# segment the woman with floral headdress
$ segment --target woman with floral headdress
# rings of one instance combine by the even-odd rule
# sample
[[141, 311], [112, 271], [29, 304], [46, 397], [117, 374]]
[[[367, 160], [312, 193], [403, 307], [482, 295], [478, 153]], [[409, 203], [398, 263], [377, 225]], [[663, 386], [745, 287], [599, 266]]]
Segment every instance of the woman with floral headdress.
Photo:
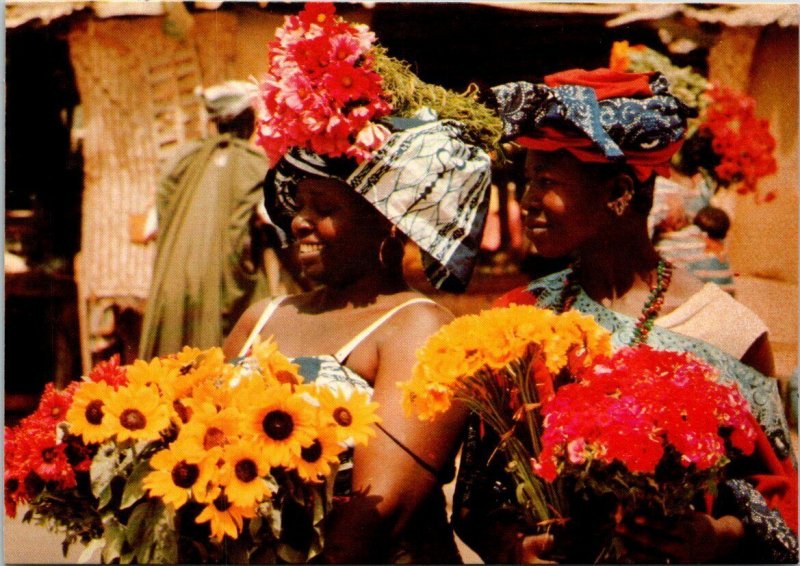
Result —
[[260, 141], [273, 165], [265, 184], [266, 207], [279, 238], [294, 245], [304, 274], [320, 286], [309, 292], [257, 304], [245, 313], [223, 345], [228, 357], [245, 356], [257, 337], [271, 337], [294, 360], [306, 380], [328, 385], [347, 396], [356, 391], [368, 392], [379, 405], [378, 433], [365, 447], [358, 447], [337, 475], [336, 494], [345, 496], [327, 520], [323, 560], [336, 562], [460, 562], [446, 514], [441, 485], [454, 477], [453, 461], [466, 413], [456, 407], [433, 427], [402, 416], [398, 382], [410, 378], [416, 349], [453, 315], [407, 286], [402, 273], [403, 244], [409, 239], [419, 247], [427, 277], [437, 287], [456, 291], [466, 286], [475, 261], [488, 202], [490, 157], [478, 146], [491, 130], [485, 124], [493, 119], [498, 140], [501, 125], [492, 112], [468, 98], [423, 84], [401, 64], [373, 45], [374, 35], [364, 26], [346, 23], [335, 15], [332, 5], [310, 4], [297, 16], [289, 17], [270, 46], [270, 70], [261, 90], [267, 116], [259, 124]]
[[[797, 560], [796, 472], [792, 462], [791, 441], [775, 383], [709, 343], [671, 327], [689, 316], [712, 319], [714, 307], [687, 309], [704, 287], [689, 274], [672, 266], [657, 254], [648, 235], [647, 218], [656, 174], [668, 175], [669, 159], [683, 142], [688, 108], [670, 94], [666, 80], [658, 73], [624, 73], [600, 69], [588, 71], [578, 69], [547, 76], [544, 84], [512, 83], [491, 89], [491, 97], [504, 122], [504, 137], [526, 148], [526, 191], [521, 202], [527, 231], [538, 252], [545, 257], [573, 257], [569, 269], [542, 278], [503, 297], [498, 304], [534, 304], [559, 311], [575, 309], [591, 315], [611, 332], [615, 346], [647, 343], [656, 348], [694, 353], [719, 369], [723, 378], [737, 381], [763, 431], [756, 458], [748, 460], [737, 479], [723, 483], [713, 504], [674, 527], [623, 520], [616, 526], [628, 539], [634, 561], [750, 561], [781, 562]], [[488, 562], [523, 562], [537, 559], [553, 546], [550, 535], [531, 535], [520, 520], [513, 489], [500, 454], [492, 456], [498, 441], [474, 419], [468, 428], [455, 495], [453, 520], [458, 534]], [[591, 516], [602, 511], [596, 503], [585, 512], [579, 543], [565, 550], [568, 561], [595, 562], [600, 541]], [[572, 529], [581, 524], [571, 512]]]

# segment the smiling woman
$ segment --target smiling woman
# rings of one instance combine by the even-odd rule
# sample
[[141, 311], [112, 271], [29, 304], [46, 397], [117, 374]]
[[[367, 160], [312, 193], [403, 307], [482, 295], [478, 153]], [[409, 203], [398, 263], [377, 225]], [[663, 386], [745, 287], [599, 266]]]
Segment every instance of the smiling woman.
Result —
[[[339, 441], [351, 446], [353, 438], [363, 436], [363, 415], [348, 410], [354, 397], [371, 396], [381, 421], [376, 436], [349, 453], [337, 474], [335, 495], [346, 496], [335, 508], [325, 526], [324, 561], [357, 563], [444, 563], [461, 562], [447, 517], [441, 486], [452, 478], [454, 458], [466, 412], [456, 406], [433, 425], [402, 416], [399, 383], [410, 379], [416, 351], [430, 334], [452, 319], [453, 315], [409, 287], [402, 273], [402, 244], [409, 239], [419, 247], [428, 279], [439, 289], [464, 290], [472, 273], [488, 204], [490, 157], [476, 142], [496, 125], [481, 120], [492, 113], [472, 99], [422, 84], [405, 66], [371, 45], [375, 38], [364, 26], [353, 26], [337, 18], [331, 5], [311, 4], [298, 16], [289, 18], [271, 46], [270, 75], [261, 88], [267, 114], [259, 126], [260, 142], [274, 164], [265, 181], [265, 205], [279, 239], [295, 247], [304, 276], [320, 285], [310, 292], [255, 304], [240, 319], [223, 345], [227, 358], [246, 357], [258, 337], [271, 337], [299, 367], [304, 379], [330, 391], [324, 402], [338, 426], [336, 438], [300, 438], [295, 429], [284, 433], [301, 444], [302, 473], [312, 477], [322, 471], [320, 457]], [[276, 437], [260, 423], [258, 435]], [[414, 100], [400, 98], [399, 92], [407, 92]], [[439, 118], [457, 114], [461, 120]], [[254, 422], [267, 422], [262, 414]]]

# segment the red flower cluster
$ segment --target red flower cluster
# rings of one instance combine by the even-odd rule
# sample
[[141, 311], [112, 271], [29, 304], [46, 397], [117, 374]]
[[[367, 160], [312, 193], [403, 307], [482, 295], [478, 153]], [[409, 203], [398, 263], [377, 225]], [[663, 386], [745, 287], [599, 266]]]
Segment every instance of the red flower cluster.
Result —
[[375, 40], [374, 34], [364, 25], [348, 23], [336, 16], [333, 3], [309, 3], [299, 15], [287, 17], [284, 26], [276, 31], [276, 37], [269, 45], [270, 66], [261, 88], [266, 115], [258, 125], [258, 141], [272, 163], [276, 162], [292, 147], [301, 147], [317, 153], [334, 157], [346, 155], [360, 161], [369, 158], [372, 151], [380, 147], [389, 135], [388, 129], [370, 121], [390, 114], [391, 108], [382, 89], [382, 77], [373, 70], [374, 58], [370, 51]]
[[[768, 120], [760, 119], [755, 115], [755, 102], [753, 98], [733, 91], [726, 87], [715, 85], [706, 92], [711, 102], [705, 111], [704, 119], [699, 131], [712, 136], [712, 150], [722, 159], [713, 171], [722, 184], [740, 183], [737, 192], [744, 194], [751, 192], [757, 194], [757, 183], [760, 178], [775, 172], [778, 166], [772, 154], [775, 148], [775, 141], [769, 130]], [[775, 198], [774, 193], [770, 192], [763, 197], [767, 202]]]
[[592, 461], [607, 464], [618, 462], [635, 474], [654, 474], [668, 447], [680, 454], [680, 465], [702, 471], [720, 467], [727, 462], [725, 440], [720, 433], [722, 428], [732, 445], [746, 454], [753, 452], [756, 433], [748, 417], [748, 406], [735, 385], [719, 383], [714, 368], [688, 354], [654, 350], [648, 346], [621, 349], [606, 363], [598, 364], [589, 369], [574, 383], [562, 386], [543, 408], [544, 429], [540, 459], [532, 462], [536, 473], [550, 482], [567, 469], [586, 469]]
[[[58, 490], [67, 490], [76, 486], [76, 472], [88, 472], [92, 455], [78, 438], [60, 435], [58, 424], [65, 421], [67, 412], [71, 405], [74, 393], [80, 383], [74, 381], [65, 390], [56, 390], [53, 383], [47, 383], [36, 411], [13, 427], [4, 427], [4, 474], [6, 514], [13, 518], [18, 504], [28, 502], [48, 486]], [[124, 369], [119, 366], [119, 356], [114, 356], [111, 361], [98, 364], [89, 375], [91, 381], [105, 381], [112, 385], [118, 385], [127, 381]]]

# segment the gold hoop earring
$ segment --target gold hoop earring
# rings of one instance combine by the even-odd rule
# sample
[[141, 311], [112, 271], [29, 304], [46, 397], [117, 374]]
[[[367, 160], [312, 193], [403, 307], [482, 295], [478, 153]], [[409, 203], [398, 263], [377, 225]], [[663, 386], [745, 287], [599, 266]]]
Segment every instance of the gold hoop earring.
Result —
[[619, 217], [621, 217], [627, 209], [633, 197], [633, 192], [627, 189], [619, 198], [614, 200], [607, 203], [608, 208], [613, 212]]
[[404, 253], [404, 247], [396, 226], [392, 226], [388, 235], [382, 241], [379, 248], [378, 257], [381, 266], [385, 269], [391, 269], [395, 268], [401, 263]]

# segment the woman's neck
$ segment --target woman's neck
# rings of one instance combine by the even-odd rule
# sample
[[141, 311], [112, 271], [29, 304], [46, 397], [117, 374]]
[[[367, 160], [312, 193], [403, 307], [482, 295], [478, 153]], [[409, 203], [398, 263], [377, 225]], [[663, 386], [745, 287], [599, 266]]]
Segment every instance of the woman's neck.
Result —
[[577, 281], [590, 297], [596, 301], [619, 298], [625, 295], [640, 281], [649, 286], [654, 279], [656, 270], [660, 257], [651, 242], [645, 229], [619, 233], [617, 238], [607, 238], [593, 243], [578, 252]]
[[353, 281], [337, 285], [327, 285], [316, 291], [313, 303], [315, 308], [324, 311], [345, 308], [349, 306], [356, 307], [367, 306], [376, 302], [378, 297], [382, 295], [390, 295], [410, 289], [401, 275], [390, 274], [383, 270], [378, 270]]

